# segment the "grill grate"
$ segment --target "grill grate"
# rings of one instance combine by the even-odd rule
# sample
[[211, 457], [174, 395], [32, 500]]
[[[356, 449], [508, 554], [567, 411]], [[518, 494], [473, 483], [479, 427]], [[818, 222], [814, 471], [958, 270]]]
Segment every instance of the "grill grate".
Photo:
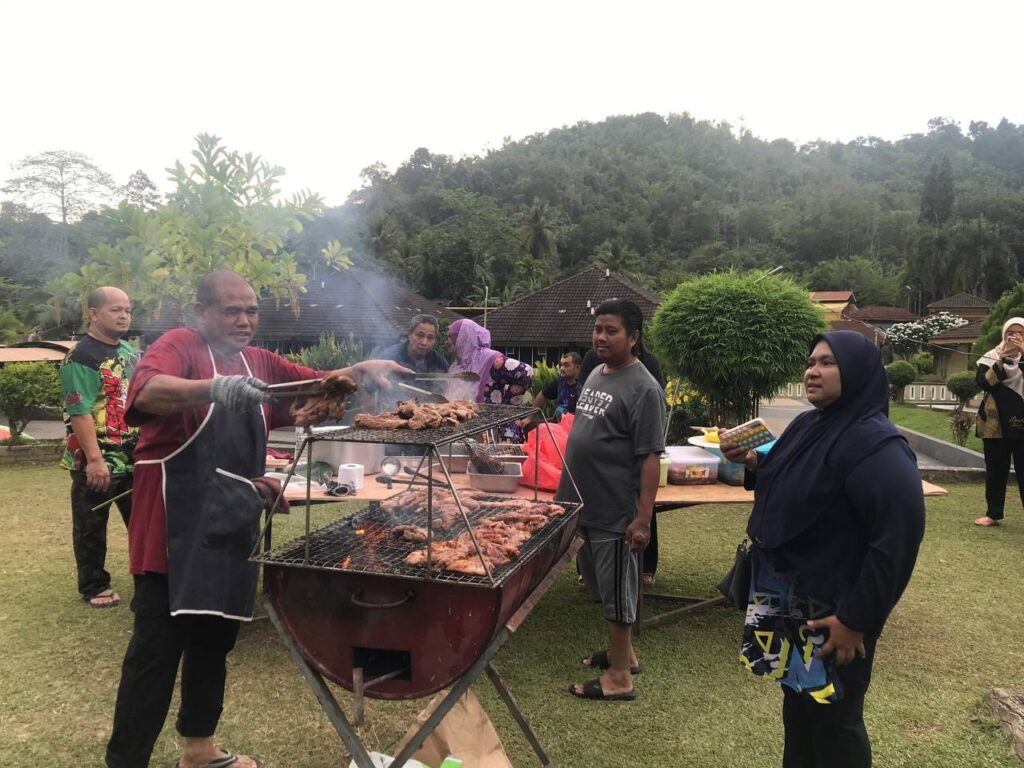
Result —
[[337, 440], [352, 442], [390, 443], [406, 445], [446, 445], [511, 422], [538, 410], [530, 406], [515, 406], [484, 403], [477, 405], [479, 415], [456, 426], [420, 430], [400, 429], [374, 430], [351, 427], [332, 430], [318, 429], [315, 440]]
[[[309, 556], [306, 560], [306, 536], [301, 537], [254, 557], [255, 561], [273, 565], [375, 575], [383, 575], [419, 580], [428, 579], [426, 566], [409, 566], [403, 559], [415, 550], [425, 548], [426, 544], [406, 541], [393, 532], [393, 527], [402, 524], [426, 525], [426, 516], [420, 512], [387, 513], [375, 502], [371, 502], [369, 506], [346, 518], [331, 523], [309, 534]], [[566, 515], [552, 518], [545, 527], [537, 531], [521, 546], [519, 555], [509, 563], [493, 567], [494, 586], [503, 583], [566, 525], [574, 525], [580, 504], [547, 501], [566, 508]], [[484, 586], [492, 586], [486, 576], [439, 570], [432, 575], [435, 580]], [[487, 518], [501, 514], [502, 509], [481, 509], [466, 513], [473, 527]], [[434, 541], [453, 539], [465, 531], [465, 523], [460, 519], [450, 530], [434, 532]], [[509, 497], [492, 496], [487, 501], [507, 501]]]

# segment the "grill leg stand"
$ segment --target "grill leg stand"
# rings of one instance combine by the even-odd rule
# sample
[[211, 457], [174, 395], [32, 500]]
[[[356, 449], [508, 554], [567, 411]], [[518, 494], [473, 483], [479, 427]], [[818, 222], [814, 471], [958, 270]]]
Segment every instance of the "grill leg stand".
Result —
[[357, 726], [362, 726], [365, 720], [363, 670], [359, 666], [353, 669], [353, 724]]
[[485, 670], [492, 683], [525, 737], [537, 756], [543, 768], [554, 768], [554, 765], [544, 750], [537, 736], [523, 715], [508, 688], [493, 665], [488, 663]]
[[323, 709], [359, 768], [375, 768], [372, 759], [320, 674], [307, 663], [281, 624], [279, 618], [268, 599], [264, 603], [267, 614], [277, 630], [294, 662], [299, 668]]

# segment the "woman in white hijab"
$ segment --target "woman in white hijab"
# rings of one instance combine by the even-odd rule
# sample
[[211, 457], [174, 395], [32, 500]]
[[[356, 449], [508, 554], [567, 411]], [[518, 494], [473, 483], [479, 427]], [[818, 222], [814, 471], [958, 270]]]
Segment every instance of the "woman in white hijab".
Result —
[[1002, 326], [1002, 342], [977, 361], [976, 381], [985, 394], [978, 416], [976, 432], [983, 442], [986, 467], [986, 514], [974, 520], [976, 525], [987, 527], [999, 526], [1003, 517], [1006, 490], [1011, 458], [1016, 472], [1019, 491], [1024, 504], [1024, 377], [1021, 370], [1021, 358], [1024, 353], [1024, 317], [1011, 317]]

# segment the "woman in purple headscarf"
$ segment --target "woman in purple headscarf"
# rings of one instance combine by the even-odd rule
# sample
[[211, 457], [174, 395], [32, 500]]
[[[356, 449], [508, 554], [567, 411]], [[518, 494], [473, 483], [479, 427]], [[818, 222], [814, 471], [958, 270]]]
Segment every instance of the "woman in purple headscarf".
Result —
[[[533, 368], [527, 364], [506, 356], [490, 347], [491, 336], [488, 330], [471, 320], [461, 319], [451, 324], [448, 329], [449, 348], [455, 353], [455, 362], [449, 367], [449, 372], [473, 372], [479, 375], [475, 391], [470, 387], [467, 391], [457, 392], [450, 389], [449, 395], [488, 403], [512, 405], [520, 404], [533, 379]], [[501, 428], [502, 439], [523, 443], [524, 436], [518, 424], [514, 422]]]

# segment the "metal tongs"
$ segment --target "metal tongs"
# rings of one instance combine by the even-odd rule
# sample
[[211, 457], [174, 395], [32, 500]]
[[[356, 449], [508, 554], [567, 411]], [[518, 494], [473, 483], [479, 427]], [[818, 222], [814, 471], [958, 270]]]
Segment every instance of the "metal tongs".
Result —
[[416, 393], [419, 398], [424, 401], [444, 404], [450, 401], [444, 396], [431, 391], [410, 385], [402, 382], [398, 382], [397, 386]]
[[315, 394], [314, 386], [322, 380], [318, 378], [305, 380], [284, 382], [267, 386], [265, 390], [275, 398], [301, 397]]
[[460, 372], [454, 373], [438, 372], [432, 373], [418, 373], [412, 378], [417, 381], [459, 381], [478, 382], [480, 378], [479, 374], [472, 372]]

